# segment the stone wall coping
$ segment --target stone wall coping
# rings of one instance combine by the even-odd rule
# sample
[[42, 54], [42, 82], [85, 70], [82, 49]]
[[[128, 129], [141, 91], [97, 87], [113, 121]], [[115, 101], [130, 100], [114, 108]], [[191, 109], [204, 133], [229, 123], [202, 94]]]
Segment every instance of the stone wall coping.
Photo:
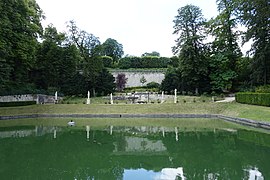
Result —
[[0, 116], [0, 120], [12, 120], [17, 119], [38, 118], [215, 118], [235, 123], [249, 126], [253, 127], [266, 129], [270, 130], [270, 122], [257, 121], [249, 119], [236, 117], [232, 117], [223, 115], [215, 114], [32, 114], [30, 115], [22, 115], [4, 116]]

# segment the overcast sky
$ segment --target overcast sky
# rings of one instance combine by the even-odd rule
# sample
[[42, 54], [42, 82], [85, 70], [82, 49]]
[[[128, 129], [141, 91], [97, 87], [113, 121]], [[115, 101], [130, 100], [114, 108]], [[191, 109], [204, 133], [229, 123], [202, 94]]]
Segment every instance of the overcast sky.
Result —
[[145, 52], [157, 51], [163, 56], [169, 57], [173, 55], [171, 49], [175, 44], [176, 35], [172, 35], [174, 23], [172, 22], [177, 14], [177, 9], [188, 4], [192, 4], [200, 7], [205, 18], [208, 19], [217, 15], [216, 0], [36, 0], [36, 1], [44, 12], [46, 19], [43, 23], [44, 27], [51, 23], [61, 32], [66, 31], [66, 22], [70, 20], [74, 20], [79, 28], [93, 34], [103, 42], [108, 38], [113, 38], [123, 45], [125, 54], [140, 56]]

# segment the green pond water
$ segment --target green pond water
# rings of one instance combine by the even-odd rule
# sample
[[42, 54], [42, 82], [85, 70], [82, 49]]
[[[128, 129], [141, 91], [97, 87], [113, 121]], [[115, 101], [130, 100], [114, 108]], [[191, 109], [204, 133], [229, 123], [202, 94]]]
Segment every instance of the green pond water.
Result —
[[113, 126], [98, 128], [90, 127], [90, 131], [85, 127], [56, 127], [34, 126], [27, 126], [25, 127], [12, 127], [0, 128], [0, 179], [25, 179], [30, 180], [47, 179], [67, 179], [107, 180], [122, 179], [133, 180], [156, 179], [160, 180], [181, 179], [197, 179], [202, 180], [206, 179], [211, 180], [217, 179], [234, 180], [264, 180], [270, 179], [270, 134], [248, 130], [234, 129], [205, 129], [189, 131], [178, 128], [148, 127], [113, 127]]

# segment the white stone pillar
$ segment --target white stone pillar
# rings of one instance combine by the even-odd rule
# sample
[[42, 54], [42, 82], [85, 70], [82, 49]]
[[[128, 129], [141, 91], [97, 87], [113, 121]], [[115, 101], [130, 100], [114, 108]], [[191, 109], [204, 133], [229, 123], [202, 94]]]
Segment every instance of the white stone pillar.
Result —
[[178, 135], [178, 129], [179, 128], [175, 127], [175, 136], [176, 134], [175, 138], [177, 142], [179, 140]]
[[174, 103], [177, 103], [177, 89], [175, 89], [175, 90]]
[[198, 88], [196, 88], [195, 91], [195, 95], [198, 95], [199, 93]]
[[162, 134], [164, 138], [165, 136], [165, 128], [163, 126], [162, 130]]
[[162, 91], [161, 99], [161, 103], [165, 102], [164, 101], [164, 91]]
[[86, 126], [87, 138], [87, 140], [89, 140], [90, 134], [90, 126]]
[[87, 102], [87, 104], [90, 104], [90, 91], [88, 91]]
[[112, 135], [113, 131], [113, 126], [110, 126], [110, 135]]
[[110, 101], [112, 105], [113, 103], [113, 96], [111, 92], [110, 97]]
[[39, 104], [39, 95], [37, 93], [36, 104]]
[[56, 129], [54, 129], [54, 139], [56, 139], [57, 135]]
[[57, 103], [58, 97], [57, 90], [55, 93], [55, 103]]

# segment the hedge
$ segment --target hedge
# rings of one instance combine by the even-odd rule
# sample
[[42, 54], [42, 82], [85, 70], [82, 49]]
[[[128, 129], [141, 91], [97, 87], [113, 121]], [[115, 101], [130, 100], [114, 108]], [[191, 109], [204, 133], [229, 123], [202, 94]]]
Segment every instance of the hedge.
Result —
[[0, 107], [6, 107], [21, 106], [32, 105], [36, 104], [36, 101], [18, 101], [14, 102], [0, 102]]
[[125, 57], [119, 60], [118, 67], [121, 69], [138, 68], [167, 68], [169, 64], [170, 65], [172, 61], [171, 59], [166, 57], [148, 56], [141, 57], [131, 56], [127, 56], [129, 57]]
[[270, 106], [270, 93], [261, 93], [245, 92], [241, 92], [236, 94], [236, 102], [248, 104], [257, 105], [266, 106]]

